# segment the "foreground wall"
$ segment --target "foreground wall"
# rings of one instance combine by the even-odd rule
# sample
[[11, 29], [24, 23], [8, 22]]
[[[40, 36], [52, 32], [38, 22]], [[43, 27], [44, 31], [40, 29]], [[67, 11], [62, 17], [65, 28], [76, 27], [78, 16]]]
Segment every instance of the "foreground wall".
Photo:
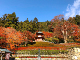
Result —
[[[41, 60], [69, 60], [66, 58], [41, 58]], [[14, 60], [38, 60], [38, 58], [17, 58]]]

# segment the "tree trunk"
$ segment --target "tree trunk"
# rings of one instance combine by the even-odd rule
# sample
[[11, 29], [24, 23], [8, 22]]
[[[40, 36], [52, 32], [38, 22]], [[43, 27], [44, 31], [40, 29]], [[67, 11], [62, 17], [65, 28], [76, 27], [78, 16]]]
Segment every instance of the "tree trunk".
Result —
[[64, 43], [67, 43], [67, 30], [65, 35], [64, 31], [64, 29], [62, 32], [63, 33]]
[[67, 43], [67, 30], [66, 33], [64, 36], [64, 42]]
[[65, 35], [64, 43], [67, 43], [67, 40]]

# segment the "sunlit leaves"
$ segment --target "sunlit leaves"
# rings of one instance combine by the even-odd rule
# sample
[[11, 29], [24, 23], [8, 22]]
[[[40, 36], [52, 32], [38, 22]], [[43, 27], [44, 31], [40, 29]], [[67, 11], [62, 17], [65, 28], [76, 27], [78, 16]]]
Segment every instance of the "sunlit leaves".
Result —
[[7, 43], [9, 46], [6, 46], [11, 49], [12, 49], [16, 46], [14, 45], [19, 46], [19, 43], [20, 45], [22, 41], [23, 43], [23, 38], [20, 32], [15, 30], [16, 29], [14, 29], [10, 27], [4, 28], [5, 27], [0, 27], [1, 28], [0, 31], [1, 29], [0, 34], [1, 32], [0, 36], [6, 38], [0, 41], [1, 42], [6, 41], [4, 42], [5, 44], [5, 48]]

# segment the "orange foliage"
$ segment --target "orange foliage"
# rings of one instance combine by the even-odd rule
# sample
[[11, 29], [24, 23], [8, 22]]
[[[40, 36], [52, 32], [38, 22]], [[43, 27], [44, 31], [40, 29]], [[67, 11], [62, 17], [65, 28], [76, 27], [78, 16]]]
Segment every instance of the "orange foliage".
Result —
[[43, 33], [45, 37], [45, 38], [52, 37], [53, 37], [53, 33], [51, 33], [43, 31]]
[[78, 29], [79, 26], [75, 24], [73, 24], [67, 21], [65, 21], [64, 24], [61, 25], [60, 23], [62, 22], [57, 22], [59, 23], [55, 26], [53, 34], [58, 37], [61, 38], [63, 38], [63, 33], [62, 33], [64, 30], [64, 35], [66, 35], [66, 30], [67, 32], [67, 36], [79, 36], [80, 35], [78, 31], [79, 31], [79, 27]]
[[3, 31], [2, 27], [0, 27], [0, 37], [2, 37], [2, 39], [0, 39], [0, 45], [1, 47], [5, 47], [6, 43], [6, 39], [5, 41], [6, 37], [5, 39], [6, 36], [4, 30]]
[[25, 39], [27, 36], [28, 41], [31, 40], [29, 41], [33, 41], [35, 37], [36, 34], [34, 34], [28, 31], [24, 31], [23, 34], [24, 39], [27, 40]]
[[[0, 27], [0, 31], [1, 29], [0, 34], [1, 32], [0, 36], [3, 37], [4, 35], [5, 39], [4, 39], [6, 44], [5, 45], [5, 47], [12, 49], [15, 48], [15, 44], [17, 46], [19, 46], [19, 43], [20, 45], [22, 41], [23, 43], [23, 38], [20, 32], [17, 31], [11, 27], [6, 28], [2, 27]], [[3, 41], [2, 39], [1, 43]], [[6, 46], [7, 43], [8, 46]], [[3, 47], [4, 47], [4, 46], [0, 45]], [[2, 34], [2, 35], [1, 36], [1, 34]]]
[[64, 15], [63, 15], [59, 14], [61, 15], [56, 16], [50, 21], [55, 22], [56, 22], [56, 23], [60, 21], [62, 20], [60, 19], [62, 19]]

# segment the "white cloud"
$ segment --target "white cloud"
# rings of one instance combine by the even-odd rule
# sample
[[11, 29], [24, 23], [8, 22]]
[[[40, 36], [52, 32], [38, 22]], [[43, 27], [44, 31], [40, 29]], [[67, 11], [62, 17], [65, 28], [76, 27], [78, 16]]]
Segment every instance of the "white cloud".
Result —
[[75, 17], [77, 14], [80, 15], [80, 0], [75, 0], [73, 4], [73, 5], [68, 4], [67, 9], [66, 8], [67, 13], [65, 13], [65, 19], [68, 19], [70, 17]]

